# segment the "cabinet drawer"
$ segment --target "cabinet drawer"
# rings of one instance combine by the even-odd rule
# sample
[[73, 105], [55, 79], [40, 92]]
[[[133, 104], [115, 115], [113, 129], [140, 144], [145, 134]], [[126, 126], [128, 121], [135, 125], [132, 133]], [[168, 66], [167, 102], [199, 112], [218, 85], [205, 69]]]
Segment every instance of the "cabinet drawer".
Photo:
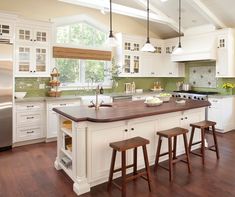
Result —
[[43, 103], [26, 103], [24, 104], [17, 104], [16, 106], [16, 110], [19, 111], [23, 111], [28, 110], [26, 111], [32, 110], [30, 111], [35, 110], [43, 110]]
[[17, 112], [16, 121], [16, 125], [18, 126], [22, 126], [20, 125], [25, 124], [40, 123], [38, 124], [42, 123], [42, 116], [43, 116], [41, 112], [34, 111], [36, 112]]
[[211, 104], [212, 105], [208, 108], [222, 108], [222, 102], [223, 104], [222, 99], [213, 98], [209, 98], [208, 100]]
[[32, 126], [30, 127], [24, 127], [18, 128], [16, 129], [17, 135], [17, 141], [21, 141], [30, 140], [37, 139], [42, 137], [42, 133], [43, 131], [41, 126]]

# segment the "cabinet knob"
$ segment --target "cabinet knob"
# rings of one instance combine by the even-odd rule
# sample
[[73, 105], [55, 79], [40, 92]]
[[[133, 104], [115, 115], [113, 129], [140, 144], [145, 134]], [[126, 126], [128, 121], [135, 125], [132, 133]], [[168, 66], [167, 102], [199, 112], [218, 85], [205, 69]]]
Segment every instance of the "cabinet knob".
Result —
[[30, 71], [31, 73], [33, 72], [31, 71]]
[[183, 118], [180, 119], [183, 120]]
[[33, 41], [33, 39], [30, 39], [30, 41]]
[[220, 74], [220, 72], [217, 72], [217, 74]]
[[134, 128], [131, 128], [132, 131], [134, 131]]
[[126, 132], [128, 132], [128, 129], [123, 130]]
[[1, 32], [0, 35], [3, 35]]
[[34, 41], [37, 41], [35, 38]]
[[37, 71], [34, 70], [33, 72], [35, 73]]
[[188, 119], [186, 116], [185, 119]]

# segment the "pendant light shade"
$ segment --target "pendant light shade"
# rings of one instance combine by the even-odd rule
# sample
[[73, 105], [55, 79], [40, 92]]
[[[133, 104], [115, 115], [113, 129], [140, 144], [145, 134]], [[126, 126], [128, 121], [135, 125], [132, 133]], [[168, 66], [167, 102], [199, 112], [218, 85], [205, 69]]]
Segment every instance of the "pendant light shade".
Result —
[[118, 46], [118, 43], [116, 39], [113, 34], [112, 27], [112, 0], [110, 0], [110, 30], [108, 39], [106, 40], [105, 44], [110, 47], [114, 47]]
[[141, 51], [148, 52], [154, 52], [155, 50], [155, 49], [151, 43], [150, 44], [149, 31], [149, 0], [147, 0], [147, 40], [144, 46], [142, 47]]
[[179, 40], [178, 47], [174, 49], [174, 52], [173, 50], [172, 54], [177, 55], [184, 53], [183, 52], [182, 46], [181, 43], [181, 0], [179, 0], [179, 31], [178, 35], [179, 33], [178, 37], [179, 35]]

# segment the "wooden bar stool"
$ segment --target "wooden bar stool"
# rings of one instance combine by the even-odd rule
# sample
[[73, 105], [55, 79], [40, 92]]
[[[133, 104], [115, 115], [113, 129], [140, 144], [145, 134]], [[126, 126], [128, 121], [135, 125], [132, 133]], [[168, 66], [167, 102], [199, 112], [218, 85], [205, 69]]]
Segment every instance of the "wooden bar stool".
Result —
[[[189, 156], [187, 140], [187, 135], [188, 130], [183, 128], [178, 127], [167, 130], [157, 132], [157, 135], [159, 135], [158, 145], [157, 150], [155, 164], [154, 170], [156, 173], [158, 166], [163, 168], [164, 169], [169, 171], [169, 180], [172, 181], [173, 177], [172, 171], [173, 167], [174, 166], [172, 165], [178, 161], [182, 161], [187, 163], [189, 173], [191, 172], [191, 168]], [[183, 158], [180, 159], [176, 157], [177, 143], [177, 136], [180, 136], [178, 135], [183, 135], [185, 151], [186, 155], [186, 161], [183, 160]], [[159, 164], [159, 158], [162, 156], [164, 156], [168, 154], [169, 156], [169, 168], [164, 167]], [[162, 137], [168, 138], [168, 152], [160, 154], [162, 142]], [[172, 137], [174, 140], [174, 146], [172, 151], [172, 149]]]
[[[212, 128], [212, 132], [214, 141], [214, 145], [211, 146], [206, 149], [216, 152], [217, 159], [219, 159], [219, 152], [217, 140], [216, 136], [215, 129], [216, 122], [208, 121], [203, 121], [199, 122], [191, 124], [190, 125], [192, 128], [191, 136], [190, 137], [189, 148], [189, 152], [195, 155], [202, 157], [202, 162], [204, 166], [205, 160], [205, 130], [210, 128], [210, 127]], [[195, 142], [193, 144], [193, 140], [195, 129], [196, 128], [197, 128], [201, 130], [201, 141]], [[201, 143], [201, 154], [197, 153], [191, 151], [192, 146], [197, 144]]]
[[[150, 173], [149, 163], [147, 153], [146, 145], [149, 144], [149, 140], [139, 137], [135, 137], [130, 139], [122, 141], [111, 143], [110, 142], [110, 147], [114, 148], [113, 149], [111, 164], [109, 177], [108, 184], [108, 191], [110, 191], [112, 183], [119, 189], [122, 191], [122, 197], [126, 197], [126, 183], [130, 181], [139, 177], [141, 177], [147, 181], [148, 181], [149, 190], [151, 193]], [[142, 146], [144, 159], [145, 163], [145, 170], [146, 171], [137, 173], [137, 148]], [[112, 181], [113, 179], [113, 173], [115, 173], [119, 171], [123, 172], [122, 173], [122, 186], [120, 186]], [[133, 164], [127, 166], [126, 163], [126, 151], [130, 149], [133, 149]], [[114, 169], [116, 156], [117, 151], [121, 152], [121, 158], [122, 162], [121, 168], [117, 169]], [[126, 175], [126, 169], [133, 167], [133, 175], [128, 177]], [[148, 177], [144, 177], [145, 174]]]

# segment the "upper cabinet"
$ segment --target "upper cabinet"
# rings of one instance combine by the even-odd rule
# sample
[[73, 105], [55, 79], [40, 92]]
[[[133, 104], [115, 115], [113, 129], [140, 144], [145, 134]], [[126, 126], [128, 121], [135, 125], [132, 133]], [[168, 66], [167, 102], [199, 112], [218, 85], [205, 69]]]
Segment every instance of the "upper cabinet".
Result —
[[12, 23], [9, 21], [0, 20], [0, 39], [11, 39], [13, 36], [13, 28], [14, 30], [13, 26], [13, 23]]
[[50, 43], [51, 23], [41, 23], [43, 22], [37, 23], [35, 22], [33, 23], [29, 21], [23, 21], [21, 24], [20, 20], [16, 28], [16, 33], [15, 31], [16, 38], [16, 43], [15, 48], [16, 54], [16, 61], [15, 76], [20, 77], [48, 77], [50, 73], [50, 49], [51, 51]]
[[224, 77], [222, 78], [229, 77], [235, 77], [235, 41], [234, 39], [235, 33], [233, 29], [223, 29], [217, 31], [217, 51], [216, 70], [216, 77]]
[[141, 76], [141, 71], [142, 67], [141, 62], [141, 54], [140, 50], [143, 45], [144, 41], [139, 37], [135, 37], [129, 36], [119, 33], [115, 35], [119, 43], [119, 45], [117, 48], [115, 58], [117, 65], [120, 66], [121, 72], [120, 76], [123, 77], [137, 77]]
[[170, 41], [172, 40], [167, 40], [167, 44], [165, 44], [165, 41], [160, 39], [155, 39], [151, 38], [151, 44], [155, 47], [156, 51], [151, 53], [152, 52], [144, 52], [140, 51], [144, 44], [145, 44], [146, 38], [142, 37], [134, 36], [128, 36], [121, 33], [117, 33], [116, 37], [120, 45], [116, 49], [115, 54], [115, 58], [117, 65], [121, 68], [121, 72], [120, 77], [184, 77], [184, 65], [177, 63], [171, 61], [171, 53], [174, 48], [176, 40]]

